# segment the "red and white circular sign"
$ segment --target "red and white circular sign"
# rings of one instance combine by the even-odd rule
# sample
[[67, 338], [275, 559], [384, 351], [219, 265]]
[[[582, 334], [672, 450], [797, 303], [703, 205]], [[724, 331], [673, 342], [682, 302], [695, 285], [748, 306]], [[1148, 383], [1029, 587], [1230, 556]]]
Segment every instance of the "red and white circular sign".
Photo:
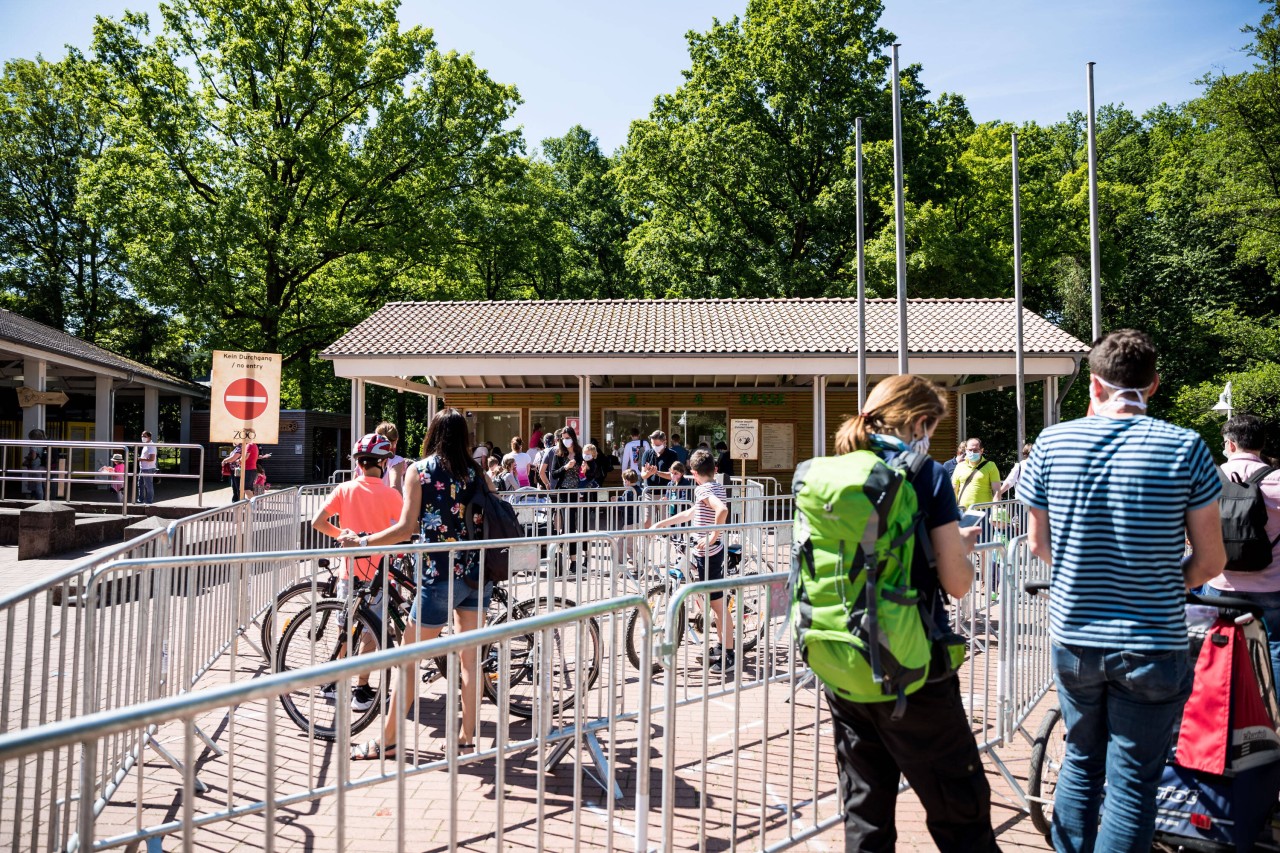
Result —
[[242, 420], [251, 420], [260, 416], [265, 412], [269, 401], [266, 387], [256, 379], [248, 378], [239, 378], [229, 384], [224, 394], [224, 404], [231, 417]]

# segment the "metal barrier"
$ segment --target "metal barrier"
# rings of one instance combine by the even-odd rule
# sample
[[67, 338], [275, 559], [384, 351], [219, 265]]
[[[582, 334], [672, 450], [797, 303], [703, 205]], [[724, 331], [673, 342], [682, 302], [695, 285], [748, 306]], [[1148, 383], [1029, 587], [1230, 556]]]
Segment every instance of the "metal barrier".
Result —
[[[138, 503], [138, 488], [142, 473], [139, 468], [138, 451], [145, 444], [141, 442], [115, 442], [0, 439], [0, 499], [5, 499], [7, 483], [19, 482], [25, 494], [33, 487], [38, 488], [36, 499], [50, 499], [56, 490], [62, 500], [70, 500], [72, 486], [79, 485], [102, 487], [120, 485], [119, 498], [113, 497], [110, 502], [120, 505], [122, 514], [127, 514], [129, 505]], [[195, 474], [165, 473], [158, 470], [145, 475], [152, 480], [197, 480], [197, 505], [203, 505], [203, 475], [205, 447], [201, 444], [152, 442], [158, 452], [178, 450], [180, 466], [182, 452], [196, 451], [199, 455]], [[25, 456], [29, 448], [38, 448], [44, 460], [38, 467], [15, 470], [10, 461], [16, 448], [20, 460]], [[125, 459], [126, 470], [121, 473], [101, 471], [112, 453], [118, 451]], [[78, 452], [95, 455], [94, 461], [86, 463], [83, 470], [76, 470], [74, 456]], [[65, 455], [73, 458], [50, 460], [55, 451], [66, 451]], [[69, 462], [66, 468], [60, 466], [62, 462]]]
[[[499, 697], [509, 693], [512, 660], [530, 653], [547, 656], [568, 628], [579, 636], [593, 620], [638, 619], [647, 632], [650, 614], [642, 598], [624, 597], [341, 660], [0, 736], [0, 787], [8, 794], [0, 807], [0, 826], [10, 829], [13, 850], [73, 849], [104, 850], [180, 834], [183, 848], [191, 850], [202, 830], [216, 830], [222, 838], [255, 835], [270, 852], [275, 844], [314, 841], [292, 818], [298, 805], [333, 821], [338, 851], [373, 823], [385, 828], [393, 811], [395, 850], [405, 850], [410, 828], [447, 826], [447, 836], [436, 838], [447, 850], [492, 837], [495, 848], [578, 849], [586, 842], [614, 850], [621, 835], [635, 851], [648, 851], [650, 760], [649, 736], [650, 678], [636, 680], [601, 733], [608, 740], [610, 757], [633, 768], [625, 777], [610, 773], [601, 780], [610, 788], [629, 785], [629, 814], [611, 800], [603, 807], [589, 805], [579, 772], [567, 786], [543, 773], [541, 758], [558, 752], [584, 758], [582, 702], [573, 729], [551, 730], [513, 718], [504, 702], [483, 706], [476, 752], [460, 752], [455, 712], [462, 695], [457, 673], [464, 657], [497, 657]], [[395, 757], [370, 762], [358, 771], [350, 760], [351, 683], [363, 677], [389, 677], [394, 667], [410, 675], [435, 658], [446, 658], [450, 672], [439, 712], [416, 700], [412, 748], [404, 734]], [[121, 805], [102, 801], [91, 771], [112, 742], [159, 730], [181, 741], [180, 790], [166, 794], [144, 784], [142, 769], [117, 777]], [[332, 742], [280, 724], [276, 701], [334, 682], [337, 738]], [[209, 744], [199, 734], [203, 728], [227, 731], [227, 753], [204, 760], [206, 774], [225, 766], [218, 798], [201, 796], [194, 768]], [[570, 837], [548, 836], [549, 816], [571, 821]], [[423, 744], [424, 723], [443, 730], [443, 744]], [[637, 720], [633, 735], [621, 723]]]
[[1003, 665], [1007, 674], [1001, 693], [1005, 703], [1003, 734], [1007, 739], [1019, 732], [1031, 739], [1023, 726], [1041, 699], [1049, 692], [1053, 684], [1052, 653], [1047, 596], [1026, 594], [1023, 590], [1029, 581], [1047, 582], [1051, 576], [1049, 566], [1031, 553], [1028, 537], [1024, 534], [1014, 539], [1008, 546], [1003, 587], [1016, 593], [1004, 598], [1002, 617], [1010, 627], [1001, 634]]
[[[456, 638], [486, 675], [473, 688], [495, 700], [502, 737], [479, 757], [421, 759], [416, 726], [414, 760], [352, 783], [351, 769], [322, 744], [314, 712], [305, 733], [286, 721], [291, 740], [277, 740], [280, 715], [270, 702], [205, 719], [192, 712], [177, 756], [168, 752], [157, 717], [102, 731], [82, 755], [34, 746], [12, 774], [14, 806], [0, 806], [0, 834], [11, 817], [51, 816], [40, 837], [48, 841], [74, 823], [114, 827], [96, 846], [111, 847], [333, 796], [340, 816], [347, 795], [373, 782], [395, 780], [401, 816], [407, 777], [446, 768], [455, 786], [457, 766], [494, 760], [496, 778], [504, 778], [506, 757], [537, 747], [540, 765], [550, 771], [571, 754], [609, 795], [592, 807], [577, 772], [563, 815], [572, 815], [575, 845], [586, 820], [617, 829], [621, 787], [619, 725], [663, 715], [663, 837], [670, 848], [675, 818], [696, 820], [694, 841], [722, 821], [735, 833], [748, 828], [764, 850], [781, 850], [811, 838], [840, 822], [834, 760], [821, 743], [826, 720], [816, 686], [794, 653], [786, 624], [790, 523], [764, 521], [718, 527], [723, 540], [741, 556], [736, 573], [716, 581], [699, 581], [678, 545], [683, 530], [593, 530], [499, 543], [526, 555], [486, 616], [509, 646], [484, 652], [480, 633]], [[288, 490], [175, 523], [125, 552], [69, 573], [0, 604], [0, 618], [6, 619], [6, 684], [30, 681], [47, 658], [72, 676], [53, 687], [23, 690], [20, 715], [6, 703], [0, 753], [32, 726], [63, 726], [83, 710], [135, 714], [134, 704], [159, 697], [181, 702], [197, 695], [178, 696], [213, 671], [234, 684], [200, 690], [230, 697], [219, 708], [251, 702], [264, 663], [238, 649], [257, 616], [266, 633], [319, 608], [318, 560], [405, 553], [417, 581], [427, 555], [475, 549], [471, 542], [368, 548], [196, 554], [204, 546], [234, 546], [217, 532], [240, 527], [241, 540], [276, 546], [302, 529], [302, 490]], [[1020, 538], [1006, 549], [989, 542], [974, 556], [978, 584], [953, 610], [954, 623], [972, 642], [960, 686], [980, 746], [1017, 791], [1022, 791], [998, 751], [1022, 726], [1050, 685], [1044, 604], [1021, 594], [1023, 580], [1043, 574]], [[382, 657], [330, 664], [306, 646], [304, 655], [285, 659], [276, 684], [304, 707], [326, 706], [341, 742], [349, 739], [349, 683], [333, 701], [314, 689], [330, 680], [315, 673], [385, 672]], [[141, 761], [150, 746], [184, 779], [191, 820], [142, 826], [143, 803], [170, 772]], [[739, 660], [727, 677], [712, 672], [714, 624], [709, 594], [719, 590], [730, 598]], [[373, 625], [384, 654], [425, 662], [437, 657], [420, 646], [396, 650], [390, 588], [385, 582]], [[450, 708], [460, 694], [457, 659], [415, 667]], [[75, 614], [29, 655], [13, 654], [19, 632], [36, 639], [41, 611]], [[306, 744], [279, 754], [307, 764], [306, 784], [289, 792], [279, 782], [289, 774], [275, 763], [280, 744]], [[226, 748], [225, 808], [194, 813], [209, 802], [193, 796], [213, 781]], [[277, 613], [274, 595], [292, 580], [312, 579], [300, 609]], [[576, 614], [572, 640], [530, 640], [536, 626]], [[546, 844], [546, 779], [538, 773], [539, 809], [514, 835], [537, 823], [530, 847]], [[613, 509], [585, 503], [530, 505], [534, 512], [591, 511], [606, 522]], [[711, 780], [730, 791], [723, 807], [705, 796]], [[446, 745], [457, 741], [456, 718], [443, 715]], [[646, 692], [654, 678], [665, 687], [663, 702], [651, 702]], [[457, 838], [457, 796], [451, 796], [451, 840]], [[266, 727], [266, 767], [254, 763]], [[42, 595], [66, 583], [57, 607]], [[703, 792], [692, 803], [680, 794], [684, 785]], [[272, 521], [259, 539], [254, 514]], [[498, 835], [509, 826], [496, 799]], [[625, 829], [643, 839], [645, 819]], [[424, 714], [436, 700], [407, 703]], [[198, 780], [192, 760], [204, 761]], [[0, 761], [0, 776], [14, 769]]]
[[974, 504], [969, 511], [985, 513], [980, 525], [979, 544], [999, 543], [1005, 545], [1027, 531], [1028, 508], [1018, 500], [1002, 500], [993, 502]]
[[[829, 745], [823, 750], [823, 728], [831, 722], [810, 671], [799, 662], [787, 624], [787, 573], [698, 582], [676, 589], [661, 617], [654, 615], [666, 680], [662, 750], [663, 754], [662, 830], [663, 850], [704, 844], [714, 825], [730, 830], [729, 848], [749, 840], [753, 849], [776, 851], [796, 846], [843, 822], [843, 804], [839, 796], [836, 765]], [[735, 661], [731, 673], [714, 674], [709, 626], [713, 592], [726, 597], [725, 612], [733, 614]], [[688, 643], [685, 628], [697, 617], [705, 621], [700, 642]], [[712, 776], [722, 784], [728, 776], [728, 791], [709, 804], [707, 793]], [[678, 796], [680, 781], [701, 793], [693, 799]], [[676, 818], [684, 815], [684, 830], [677, 837]], [[780, 693], [786, 709], [775, 708]], [[757, 610], [757, 621], [750, 620], [751, 610]]]

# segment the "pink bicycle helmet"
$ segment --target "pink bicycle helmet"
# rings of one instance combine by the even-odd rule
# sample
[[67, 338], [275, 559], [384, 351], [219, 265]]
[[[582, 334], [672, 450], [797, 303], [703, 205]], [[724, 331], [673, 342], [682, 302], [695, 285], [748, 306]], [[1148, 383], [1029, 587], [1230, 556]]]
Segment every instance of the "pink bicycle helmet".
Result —
[[382, 435], [375, 433], [364, 435], [354, 446], [352, 452], [352, 456], [356, 461], [367, 460], [380, 462], [389, 458], [393, 455], [391, 443]]

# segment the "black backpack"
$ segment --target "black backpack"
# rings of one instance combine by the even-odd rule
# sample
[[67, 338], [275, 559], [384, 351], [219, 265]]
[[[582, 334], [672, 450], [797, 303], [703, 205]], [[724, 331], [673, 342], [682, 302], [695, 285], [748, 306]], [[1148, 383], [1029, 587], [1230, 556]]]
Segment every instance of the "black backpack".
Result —
[[[481, 483], [465, 512], [465, 522], [469, 540], [494, 540], [520, 538], [524, 536], [524, 527], [519, 520], [514, 506]], [[510, 575], [509, 548], [484, 548], [484, 580], [495, 583], [507, 582]], [[481, 515], [481, 523], [478, 528], [474, 520], [476, 515]]]
[[1273, 540], [1268, 537], [1265, 529], [1268, 519], [1267, 509], [1260, 488], [1261, 481], [1278, 469], [1265, 467], [1246, 480], [1241, 480], [1237, 474], [1229, 476], [1219, 470], [1222, 487], [1222, 493], [1219, 500], [1223, 537], [1227, 555], [1226, 570], [1247, 573], [1262, 571], [1271, 565], [1273, 547], [1280, 538]]

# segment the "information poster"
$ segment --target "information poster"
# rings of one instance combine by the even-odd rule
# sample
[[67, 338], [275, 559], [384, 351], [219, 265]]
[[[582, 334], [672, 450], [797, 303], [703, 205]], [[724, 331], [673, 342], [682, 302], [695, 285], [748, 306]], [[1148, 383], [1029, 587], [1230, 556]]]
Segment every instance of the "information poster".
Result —
[[787, 422], [769, 422], [761, 424], [760, 454], [761, 471], [793, 471], [796, 465], [795, 452], [795, 424]]

